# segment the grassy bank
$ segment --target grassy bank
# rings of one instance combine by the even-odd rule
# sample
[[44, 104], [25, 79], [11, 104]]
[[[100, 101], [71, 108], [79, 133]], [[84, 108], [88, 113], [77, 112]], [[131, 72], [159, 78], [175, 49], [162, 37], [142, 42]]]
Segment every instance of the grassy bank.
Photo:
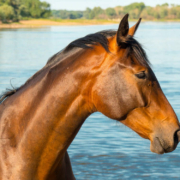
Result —
[[[86, 19], [30, 19], [28, 20], [23, 20], [17, 23], [0, 23], [0, 29], [5, 28], [36, 28], [44, 26], [57, 26], [70, 25], [68, 26], [75, 25], [95, 25], [112, 24], [118, 24], [120, 21], [120, 19], [111, 20], [97, 19], [90, 20]], [[155, 19], [150, 21], [158, 22], [180, 22], [180, 19], [171, 20], [161, 19], [159, 20]], [[133, 19], [134, 20], [129, 19], [131, 20], [129, 21], [138, 21]], [[142, 20], [144, 21], [148, 21], [150, 20]]]
[[46, 19], [31, 19], [29, 20], [23, 20], [17, 23], [0, 23], [0, 29], [3, 28], [36, 28], [44, 26], [53, 26], [74, 25], [93, 25], [108, 24], [112, 24], [119, 23], [119, 21], [117, 20], [95, 20], [77, 19], [50, 19], [52, 20]]

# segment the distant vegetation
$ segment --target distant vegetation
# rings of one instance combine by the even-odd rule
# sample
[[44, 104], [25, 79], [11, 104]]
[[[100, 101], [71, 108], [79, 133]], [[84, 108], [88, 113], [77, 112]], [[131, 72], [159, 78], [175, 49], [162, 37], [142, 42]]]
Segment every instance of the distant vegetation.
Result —
[[77, 19], [81, 18], [88, 19], [117, 19], [121, 18], [127, 13], [129, 13], [130, 17], [130, 19], [137, 19], [140, 17], [147, 20], [162, 19], [180, 19], [180, 5], [169, 4], [167, 3], [161, 5], [157, 5], [156, 7], [147, 6], [143, 3], [133, 3], [127, 6], [118, 6], [114, 8], [111, 8], [103, 9], [100, 7], [95, 7], [92, 9], [88, 8], [84, 11], [77, 11], [57, 10], [52, 10], [52, 16], [53, 18], [70, 19]]
[[39, 18], [62, 19], [105, 19], [119, 19], [123, 17], [127, 13], [129, 13], [131, 19], [137, 19], [141, 17], [146, 20], [153, 20], [157, 19], [161, 20], [180, 19], [180, 5], [169, 4], [167, 3], [161, 5], [157, 5], [156, 7], [147, 6], [143, 3], [133, 3], [127, 6], [119, 6], [112, 8], [103, 9], [100, 7], [95, 7], [92, 9], [88, 8], [84, 11], [79, 11], [57, 10], [50, 10], [50, 4], [44, 1], [42, 2], [39, 0], [0, 0], [0, 20], [3, 22], [18, 22], [19, 20], [26, 19], [35, 18], [35, 19]]
[[25, 18], [47, 18], [50, 16], [51, 12], [50, 8], [50, 4], [44, 1], [45, 2], [41, 2], [40, 0], [0, 0], [0, 20], [3, 22], [8, 22], [10, 21], [17, 22], [22, 19]]

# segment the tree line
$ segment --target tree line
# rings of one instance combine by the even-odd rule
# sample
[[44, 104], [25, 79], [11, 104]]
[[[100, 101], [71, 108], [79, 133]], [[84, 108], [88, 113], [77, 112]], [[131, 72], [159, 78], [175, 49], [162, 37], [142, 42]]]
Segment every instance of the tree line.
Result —
[[180, 5], [177, 5], [165, 3], [161, 5], [157, 5], [156, 7], [147, 6], [143, 3], [132, 3], [132, 4], [125, 6], [118, 6], [114, 8], [111, 8], [103, 9], [100, 7], [95, 7], [92, 9], [88, 8], [87, 7], [85, 11], [78, 11], [58, 10], [52, 10], [52, 16], [53, 18], [70, 19], [77, 19], [81, 18], [88, 19], [117, 19], [121, 18], [127, 13], [129, 13], [130, 17], [130, 19], [139, 19], [137, 18], [141, 17], [144, 19], [150, 20], [157, 19], [180, 19]]
[[156, 7], [147, 6], [143, 3], [133, 3], [129, 5], [125, 6], [119, 6], [112, 8], [103, 9], [100, 7], [95, 7], [92, 9], [88, 8], [84, 11], [79, 11], [57, 10], [50, 10], [50, 4], [44, 1], [42, 2], [39, 0], [0, 0], [0, 20], [3, 22], [7, 22], [11, 21], [13, 22], [17, 22], [22, 19], [35, 18], [50, 18], [55, 19], [53, 18], [68, 19], [119, 19], [123, 17], [127, 13], [129, 13], [131, 19], [137, 19], [140, 17], [147, 20], [160, 19], [180, 19], [180, 5], [169, 4], [167, 3], [161, 5], [157, 5]]
[[22, 19], [25, 18], [47, 18], [51, 16], [50, 4], [44, 1], [45, 2], [41, 2], [40, 0], [0, 0], [0, 19], [2, 22], [6, 22], [10, 21], [17, 22]]

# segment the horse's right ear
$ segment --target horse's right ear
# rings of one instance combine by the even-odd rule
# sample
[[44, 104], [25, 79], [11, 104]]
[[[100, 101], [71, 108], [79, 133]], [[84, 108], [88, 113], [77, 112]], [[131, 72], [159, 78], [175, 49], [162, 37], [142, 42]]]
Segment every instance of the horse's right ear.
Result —
[[119, 25], [119, 27], [117, 33], [116, 40], [118, 45], [122, 45], [120, 44], [125, 43], [126, 37], [127, 36], [129, 31], [129, 27], [128, 18], [129, 14], [126, 14], [121, 21]]

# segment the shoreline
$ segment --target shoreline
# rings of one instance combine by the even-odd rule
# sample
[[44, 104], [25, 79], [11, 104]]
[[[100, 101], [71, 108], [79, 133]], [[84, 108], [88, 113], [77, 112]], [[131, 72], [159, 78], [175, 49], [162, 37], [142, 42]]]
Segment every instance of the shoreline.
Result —
[[[75, 26], [79, 25], [83, 26], [90, 25], [102, 25], [115, 24], [119, 24], [120, 20], [121, 19], [108, 20], [100, 19], [87, 20], [89, 19], [32, 19], [28, 20], [21, 20], [20, 22], [16, 23], [10, 23], [6, 24], [4, 23], [0, 23], [0, 29], [9, 29], [26, 28], [38, 28], [46, 26]], [[142, 20], [142, 22], [180, 22], [180, 19], [174, 20], [167, 20], [161, 19], [163, 20], [158, 20], [154, 19], [156, 20]], [[130, 22], [135, 22], [138, 20], [133, 19], [131, 20], [130, 18]]]
[[4, 24], [6, 23], [0, 23], [0, 29], [4, 29], [8, 28], [8, 29], [25, 28], [38, 28], [46, 26], [68, 26], [85, 25], [83, 26], [90, 25], [98, 25], [113, 24], [117, 24], [120, 22], [116, 20], [95, 20], [77, 19], [73, 20], [69, 19], [55, 19], [51, 20], [47, 19], [32, 19], [30, 20], [21, 20], [20, 22], [16, 23], [10, 23]]

